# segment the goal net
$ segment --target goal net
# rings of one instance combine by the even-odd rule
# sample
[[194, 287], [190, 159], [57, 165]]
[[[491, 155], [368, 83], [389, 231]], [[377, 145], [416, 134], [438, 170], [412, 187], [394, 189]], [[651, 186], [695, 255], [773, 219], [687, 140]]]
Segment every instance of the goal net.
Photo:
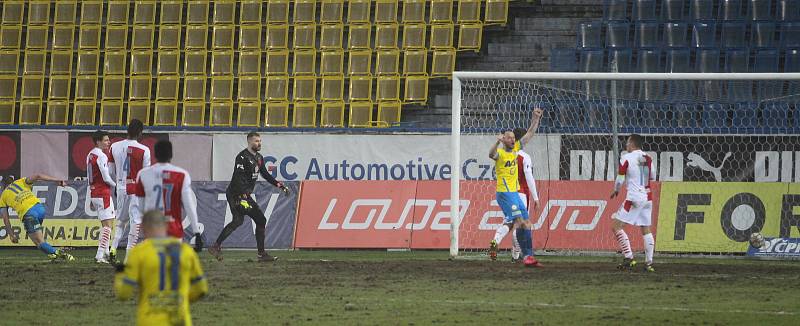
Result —
[[[656, 252], [743, 254], [750, 249], [749, 240], [752, 233], [761, 233], [770, 245], [771, 238], [799, 238], [800, 231], [800, 74], [677, 74], [456, 72], [453, 77], [452, 160], [454, 176], [451, 182], [451, 201], [462, 201], [452, 207], [451, 257], [469, 253], [484, 254], [503, 219], [503, 214], [495, 199], [494, 161], [489, 158], [490, 149], [502, 131], [529, 127], [534, 109], [543, 109], [543, 117], [534, 137], [522, 149], [530, 155], [540, 206], [529, 208], [535, 251], [617, 252], [617, 242], [611, 230], [612, 215], [617, 212], [625, 198], [625, 190], [615, 199], [610, 199], [620, 155], [624, 154], [627, 136], [636, 132], [644, 137], [643, 150], [652, 157], [654, 170], [652, 230], [656, 235]], [[633, 227], [626, 227], [634, 250], [643, 251], [641, 232]], [[511, 248], [510, 233], [500, 244], [501, 249]]]

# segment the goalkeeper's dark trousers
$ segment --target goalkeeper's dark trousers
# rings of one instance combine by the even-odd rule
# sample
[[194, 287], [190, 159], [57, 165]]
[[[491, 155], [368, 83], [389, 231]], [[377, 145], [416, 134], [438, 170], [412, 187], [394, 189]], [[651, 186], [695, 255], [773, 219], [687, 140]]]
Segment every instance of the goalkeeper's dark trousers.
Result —
[[[256, 226], [255, 235], [258, 251], [263, 253], [264, 249], [266, 218], [264, 214], [260, 209], [258, 205], [249, 195], [244, 198], [226, 193], [227, 200], [232, 214], [232, 221], [224, 227], [216, 241], [216, 245], [221, 245], [224, 240], [244, 223], [244, 216], [248, 216], [252, 219]], [[242, 205], [242, 201], [246, 202], [248, 207]]]

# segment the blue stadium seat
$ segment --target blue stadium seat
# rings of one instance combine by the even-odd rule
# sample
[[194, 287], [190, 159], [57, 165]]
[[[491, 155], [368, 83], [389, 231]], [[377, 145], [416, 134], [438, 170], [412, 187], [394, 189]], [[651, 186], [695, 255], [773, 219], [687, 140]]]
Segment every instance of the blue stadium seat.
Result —
[[691, 54], [689, 48], [675, 48], [666, 50], [666, 67], [665, 72], [670, 73], [688, 73], [693, 71], [690, 67], [690, 60]]
[[763, 105], [762, 112], [762, 124], [766, 131], [773, 133], [779, 133], [786, 132], [788, 128], [792, 126], [792, 123], [789, 119], [789, 112], [791, 111], [791, 107], [788, 103], [782, 102], [768, 102]]
[[739, 20], [743, 18], [742, 11], [742, 0], [719, 0], [719, 8], [718, 19], [726, 21]]
[[[750, 69], [749, 61], [750, 53], [748, 49], [728, 49], [725, 54], [725, 73], [747, 73]], [[727, 95], [726, 100], [734, 102], [751, 101], [752, 99], [752, 81], [726, 81]]]
[[688, 27], [686, 23], [682, 22], [670, 22], [664, 24], [664, 31], [663, 42], [666, 47], [676, 47], [680, 48], [688, 46], [688, 42], [687, 33]]
[[[779, 62], [779, 58], [777, 49], [760, 49], [755, 52], [754, 59], [753, 72], [762, 73], [778, 72]], [[756, 81], [756, 99], [761, 100], [776, 98], [781, 96], [783, 85], [783, 81]]]
[[550, 63], [550, 71], [555, 72], [578, 72], [577, 50], [574, 48], [551, 48]]
[[791, 21], [795, 21], [800, 20], [800, 0], [778, 0], [777, 10], [776, 15], [776, 20], [786, 22]]
[[717, 49], [698, 49], [696, 55], [696, 71], [702, 73], [714, 73], [719, 72], [719, 67], [720, 51]]
[[601, 49], [584, 49], [580, 51], [579, 71], [584, 72], [603, 72], [604, 62], [604, 51]]
[[741, 102], [733, 105], [732, 121], [731, 125], [733, 128], [746, 129], [748, 130], [743, 130], [733, 131], [734, 133], [753, 132], [753, 129], [758, 127], [758, 104], [749, 102]]
[[781, 43], [780, 43], [782, 47], [800, 47], [800, 22], [789, 22], [781, 24], [781, 34], [780, 32]]
[[689, 0], [689, 14], [690, 20], [697, 22], [698, 21], [710, 21], [715, 20], [714, 13], [714, 0]]
[[676, 21], [684, 21], [685, 17], [686, 17], [684, 9], [685, 0], [662, 0], [661, 17], [663, 21], [669, 21], [667, 22]]
[[632, 50], [629, 48], [617, 48], [613, 49], [608, 49], [608, 63], [609, 71], [613, 71], [613, 64], [615, 60], [618, 68], [617, 72], [633, 72], [632, 65]]
[[633, 0], [633, 6], [632, 15], [633, 21], [659, 21], [659, 18], [656, 14], [656, 0]]
[[716, 26], [715, 22], [695, 22], [692, 26], [692, 46], [698, 48], [711, 48], [716, 47]]
[[738, 48], [746, 46], [746, 41], [745, 37], [746, 33], [746, 25], [742, 22], [727, 21], [722, 23], [720, 27], [721, 31], [721, 46], [727, 48]]
[[727, 106], [717, 102], [708, 102], [703, 105], [703, 126], [707, 132], [718, 133], [725, 131], [731, 126], [730, 119]]
[[637, 22], [635, 26], [634, 46], [640, 48], [652, 48], [660, 46], [658, 28], [659, 30], [659, 24], [655, 22]]
[[[641, 49], [638, 51], [637, 62], [637, 71], [645, 73], [656, 73], [663, 72], [663, 67], [661, 63], [661, 51], [658, 49]], [[639, 81], [639, 98], [646, 100], [661, 100], [663, 96], [663, 81], [651, 80], [653, 81]]]
[[577, 48], [603, 48], [602, 27], [601, 23], [597, 22], [586, 22], [580, 24], [578, 28], [577, 43]]
[[771, 47], [775, 46], [775, 36], [776, 26], [775, 22], [769, 21], [759, 21], [751, 23], [751, 39], [750, 43], [751, 47], [759, 48], [762, 47]]
[[[784, 72], [800, 72], [800, 49], [787, 49], [784, 54]], [[800, 81], [787, 81], [784, 96], [795, 96], [800, 93]], [[796, 115], [800, 115], [800, 112], [796, 112]]]
[[744, 73], [749, 72], [749, 50], [745, 49], [728, 49], [725, 53], [725, 73]]
[[755, 21], [760, 21], [771, 20], [773, 17], [771, 9], [772, 9], [772, 0], [748, 0], [748, 19]]
[[606, 47], [612, 48], [629, 47], [630, 24], [626, 22], [613, 21], [607, 23], [606, 28]]
[[627, 21], [629, 16], [628, 15], [628, 0], [604, 0], [603, 11], [603, 19], [606, 21]]
[[[688, 48], [675, 48], [666, 50], [666, 61], [665, 72], [670, 73], [685, 73], [694, 72], [690, 65], [691, 53]], [[675, 81], [666, 81], [666, 99], [670, 101], [680, 101], [695, 97], [695, 87], [696, 83], [691, 81], [675, 80]]]
[[611, 103], [606, 99], [602, 100], [587, 100], [585, 114], [586, 114], [585, 125], [587, 132], [605, 132], [609, 130], [611, 125]]

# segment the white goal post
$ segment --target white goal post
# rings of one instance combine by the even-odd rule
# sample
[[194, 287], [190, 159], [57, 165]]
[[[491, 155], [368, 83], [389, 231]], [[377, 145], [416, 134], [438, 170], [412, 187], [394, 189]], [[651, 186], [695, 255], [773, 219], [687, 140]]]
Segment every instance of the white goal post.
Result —
[[[671, 103], [683, 99], [706, 105], [715, 101], [727, 102], [726, 96], [736, 96], [738, 83], [747, 83], [743, 89], [754, 94], [749, 101], [759, 103], [776, 100], [776, 96], [786, 97], [787, 92], [793, 103], [799, 100], [794, 97], [796, 90], [786, 91], [786, 87], [800, 86], [800, 73], [575, 73], [553, 72], [467, 72], [459, 71], [452, 74], [452, 89], [451, 162], [452, 166], [450, 215], [452, 219], [450, 234], [450, 257], [456, 257], [463, 248], [459, 246], [461, 222], [459, 203], [463, 198], [461, 184], [464, 179], [462, 172], [462, 151], [467, 150], [461, 146], [465, 133], [465, 123], [474, 123], [473, 127], [487, 136], [496, 134], [495, 127], [506, 123], [496, 123], [489, 126], [482, 126], [480, 121], [495, 121], [505, 119], [499, 114], [484, 120], [473, 117], [475, 122], [466, 121], [467, 111], [500, 110], [505, 92], [516, 87], [516, 81], [531, 85], [525, 96], [535, 101], [548, 102], [553, 108], [568, 100], [581, 99], [597, 99], [603, 102], [610, 111], [608, 120], [613, 125], [599, 132], [593, 129], [577, 130], [574, 134], [588, 134], [618, 138], [618, 101]], [[473, 95], [477, 97], [483, 96], [489, 103], [470, 108], [467, 99]], [[516, 113], [509, 114], [508, 118], [515, 121], [509, 125], [527, 125], [529, 120]], [[704, 86], [706, 81], [725, 89], [717, 93], [719, 99], [707, 94], [698, 94], [717, 86]], [[769, 82], [780, 83], [783, 93], [776, 95], [763, 95], [771, 89]], [[681, 82], [690, 83], [690, 90], [686, 91], [676, 85]], [[619, 155], [618, 141], [613, 141], [615, 155]], [[624, 83], [631, 83], [630, 89], [621, 90]], [[488, 141], [485, 146], [486, 153], [491, 145]], [[480, 89], [481, 94], [468, 94]], [[556, 129], [559, 121], [551, 121]]]

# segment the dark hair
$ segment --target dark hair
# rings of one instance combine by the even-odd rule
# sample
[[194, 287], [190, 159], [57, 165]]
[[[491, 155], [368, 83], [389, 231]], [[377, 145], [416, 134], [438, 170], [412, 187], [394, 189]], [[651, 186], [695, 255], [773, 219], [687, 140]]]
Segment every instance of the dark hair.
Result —
[[0, 176], [0, 192], [7, 185], [8, 185], [14, 182], [15, 181], [15, 177], [12, 175], [6, 175], [4, 176]]
[[102, 141], [104, 137], [108, 136], [108, 133], [104, 131], [100, 130], [98, 130], [94, 132], [92, 136], [92, 139], [95, 144], [100, 141]]
[[254, 137], [260, 137], [260, 135], [259, 133], [255, 131], [252, 131], [247, 134], [247, 139], [249, 140]]
[[131, 139], [135, 139], [141, 136], [144, 127], [142, 121], [138, 119], [132, 119], [129, 123], [127, 131], [128, 138]]
[[629, 137], [633, 144], [635, 146], [640, 149], [642, 148], [643, 141], [643, 137], [641, 135], [637, 134], [631, 134]]
[[160, 163], [168, 162], [172, 159], [173, 155], [172, 144], [169, 140], [161, 140], [156, 143], [154, 147], [154, 151], [157, 162], [162, 162]]
[[527, 130], [523, 128], [515, 128], [513, 131], [513, 132], [515, 136], [516, 140], [520, 140], [527, 132]]

